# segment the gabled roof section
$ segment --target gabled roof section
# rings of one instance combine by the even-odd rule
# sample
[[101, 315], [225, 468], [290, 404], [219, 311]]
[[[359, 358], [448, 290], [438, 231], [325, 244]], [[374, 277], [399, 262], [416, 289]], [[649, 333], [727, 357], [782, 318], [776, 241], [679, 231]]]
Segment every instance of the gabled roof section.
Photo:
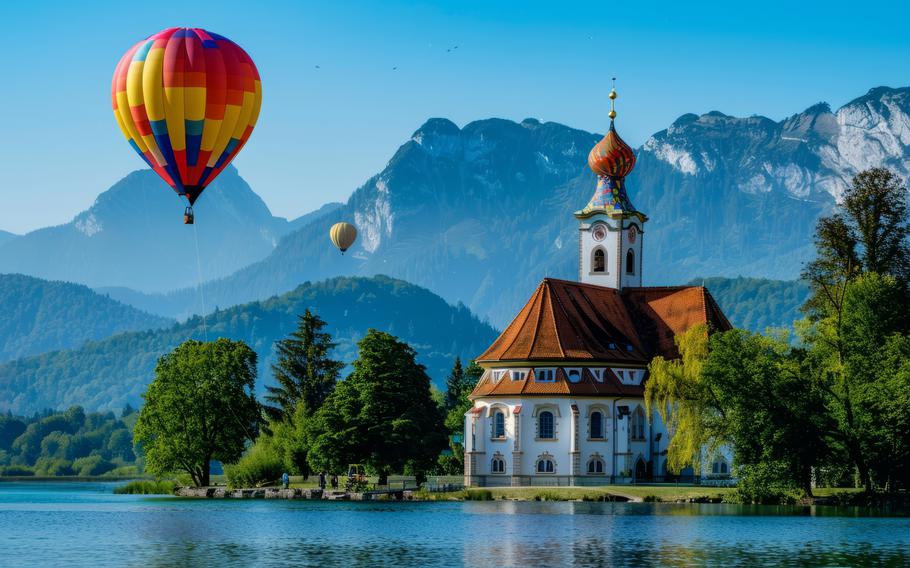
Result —
[[674, 339], [676, 335], [681, 334], [696, 325], [707, 324], [710, 331], [726, 331], [733, 328], [711, 295], [705, 287], [681, 286], [679, 287], [654, 287], [626, 288], [623, 292], [623, 296], [630, 313], [637, 326], [639, 336], [652, 356], [662, 356], [666, 358], [678, 358], [679, 354]]
[[477, 360], [481, 362], [508, 361], [607, 361], [623, 363], [646, 363], [649, 359], [621, 295], [618, 291], [610, 288], [554, 279], [544, 279], [522, 310], [493, 344]]

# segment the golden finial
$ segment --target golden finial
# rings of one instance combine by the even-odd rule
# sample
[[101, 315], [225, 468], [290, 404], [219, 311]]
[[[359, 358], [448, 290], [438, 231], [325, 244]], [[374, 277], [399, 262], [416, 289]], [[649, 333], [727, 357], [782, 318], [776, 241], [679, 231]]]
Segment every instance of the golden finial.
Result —
[[609, 92], [609, 97], [611, 101], [611, 109], [608, 114], [611, 120], [614, 120], [617, 114], [615, 110], [615, 100], [617, 97], [617, 93], [615, 89], [615, 82], [616, 78], [614, 77], [612, 78], [613, 84], [610, 94]]

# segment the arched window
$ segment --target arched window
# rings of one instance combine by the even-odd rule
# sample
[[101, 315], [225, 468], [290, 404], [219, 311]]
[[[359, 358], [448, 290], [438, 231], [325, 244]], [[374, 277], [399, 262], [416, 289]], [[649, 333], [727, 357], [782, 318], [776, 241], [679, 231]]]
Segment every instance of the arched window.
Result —
[[635, 255], [633, 249], [629, 248], [626, 254], [626, 273], [633, 275], [635, 274]]
[[496, 410], [493, 415], [493, 427], [492, 438], [505, 438], [505, 414], [500, 410]]
[[590, 439], [604, 439], [604, 416], [602, 412], [598, 411], [593, 411], [590, 416]]
[[587, 474], [603, 474], [605, 466], [603, 460], [599, 458], [593, 458], [588, 462], [587, 467]]
[[593, 251], [592, 272], [605, 272], [606, 260], [605, 250], [599, 247]]
[[555, 465], [552, 459], [548, 458], [542, 458], [538, 460], [536, 469], [537, 473], [555, 473]]
[[554, 416], [552, 412], [548, 411], [541, 411], [538, 416], [538, 439], [554, 439]]
[[505, 463], [503, 459], [499, 457], [494, 457], [491, 463], [491, 472], [495, 474], [500, 474], [505, 473]]
[[637, 406], [630, 418], [630, 423], [629, 427], [630, 437], [633, 440], [641, 441], [645, 440], [645, 416], [641, 407]]

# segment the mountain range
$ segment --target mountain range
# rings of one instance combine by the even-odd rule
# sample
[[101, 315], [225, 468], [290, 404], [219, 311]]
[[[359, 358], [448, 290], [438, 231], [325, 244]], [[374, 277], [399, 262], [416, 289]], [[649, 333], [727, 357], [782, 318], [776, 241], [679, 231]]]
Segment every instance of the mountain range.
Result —
[[309, 307], [329, 323], [327, 329], [338, 343], [333, 355], [349, 364], [357, 355], [356, 343], [370, 327], [391, 333], [412, 345], [434, 382], [441, 386], [456, 357], [468, 359], [480, 353], [497, 335], [496, 330], [478, 320], [465, 306], [452, 306], [431, 292], [408, 283], [383, 276], [370, 278], [337, 278], [317, 283], [304, 283], [291, 292], [265, 300], [214, 312], [203, 318], [196, 316], [185, 322], [160, 329], [118, 334], [104, 340], [87, 342], [79, 348], [52, 352], [0, 364], [0, 412], [28, 414], [47, 408], [64, 408], [78, 404], [90, 409], [117, 410], [126, 404], [141, 405], [141, 395], [154, 376], [154, 368], [158, 358], [186, 340], [224, 337], [244, 341], [259, 353], [259, 378], [257, 385], [260, 394], [271, 380], [270, 365], [274, 360], [273, 345], [296, 328], [297, 316]]
[[[232, 165], [206, 191], [196, 205], [196, 226], [182, 224], [183, 203], [151, 170], [137, 171], [128, 175], [98, 197], [93, 205], [66, 224], [37, 230], [18, 237], [0, 236], [0, 272], [26, 274], [46, 279], [76, 282], [95, 288], [123, 287], [146, 292], [160, 292], [198, 285], [201, 270], [203, 278], [215, 278], [227, 275], [268, 255], [283, 235], [311, 221], [315, 217], [305, 216], [291, 222], [273, 215]], [[335, 204], [328, 204], [321, 213], [331, 211]], [[197, 264], [197, 235], [199, 255]]]
[[[4, 322], [0, 327], [0, 360], [53, 350], [0, 365], [0, 402], [19, 409], [75, 403], [106, 409], [138, 398], [159, 356], [187, 337], [202, 337], [202, 320], [192, 314], [208, 311], [209, 332], [250, 341], [268, 364], [272, 342], [291, 329], [294, 314], [312, 305], [331, 322], [346, 362], [354, 356], [354, 342], [370, 326], [394, 332], [413, 343], [438, 381], [456, 356], [473, 357], [511, 319], [544, 276], [573, 279], [577, 270], [577, 222], [571, 214], [585, 205], [596, 184], [585, 157], [601, 135], [550, 122], [486, 119], [459, 126], [438, 117], [427, 121], [401, 146], [382, 171], [369, 179], [343, 204], [333, 203], [293, 221], [274, 216], [232, 167], [205, 193], [196, 210], [201, 264], [196, 265], [196, 232], [180, 223], [180, 203], [151, 171], [135, 172], [125, 177], [70, 223], [18, 236], [0, 232], [0, 270], [81, 283], [102, 292], [93, 296], [86, 288], [12, 278], [0, 283]], [[802, 264], [811, 257], [814, 220], [832, 209], [857, 171], [886, 165], [905, 179], [910, 175], [910, 90], [880, 87], [834, 111], [823, 102], [778, 122], [761, 116], [738, 118], [716, 112], [684, 115], [636, 149], [639, 162], [627, 182], [633, 203], [651, 218], [645, 229], [645, 285], [705, 283], [736, 326], [754, 330], [787, 326], [795, 319], [808, 291], [797, 279]], [[360, 234], [357, 243], [343, 257], [327, 240], [328, 227], [341, 219], [355, 223]], [[177, 325], [116, 304], [115, 300], [167, 318], [190, 319]], [[107, 316], [117, 313], [127, 323], [115, 329]], [[103, 336], [146, 327], [150, 331]], [[437, 328], [436, 321], [450, 321], [454, 327]]]
[[[205, 293], [211, 304], [230, 305], [289, 290], [300, 281], [349, 274], [388, 274], [429, 288], [451, 302], [462, 302], [498, 327], [504, 326], [543, 277], [574, 278], [576, 269], [577, 222], [571, 214], [585, 205], [596, 183], [586, 164], [587, 153], [601, 135], [528, 118], [520, 123], [498, 119], [475, 121], [460, 128], [446, 119], [431, 119], [400, 147], [384, 169], [355, 191], [345, 205], [285, 236], [267, 257], [230, 275], [205, 283]], [[830, 212], [857, 171], [882, 164], [906, 177], [910, 172], [910, 90], [881, 87], [833, 111], [823, 102], [779, 122], [760, 116], [737, 118], [717, 112], [684, 115], [637, 150], [638, 164], [626, 182], [634, 204], [651, 218], [646, 227], [644, 277], [647, 285], [678, 284], [699, 276], [746, 276], [789, 280], [797, 278], [802, 265], [813, 255], [812, 235], [817, 217]], [[150, 297], [113, 296], [164, 315], [177, 316], [191, 310], [191, 290]], [[340, 256], [327, 242], [326, 229], [339, 219], [354, 222], [361, 235], [347, 256]]]

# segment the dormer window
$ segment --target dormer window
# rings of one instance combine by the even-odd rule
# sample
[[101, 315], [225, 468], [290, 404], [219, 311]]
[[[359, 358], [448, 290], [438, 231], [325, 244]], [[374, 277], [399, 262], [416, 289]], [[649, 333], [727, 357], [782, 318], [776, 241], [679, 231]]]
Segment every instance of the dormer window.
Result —
[[554, 382], [556, 373], [554, 368], [541, 368], [539, 369], [535, 369], [535, 382]]
[[602, 383], [604, 379], [604, 373], [605, 369], [601, 368], [591, 368], [590, 371], [596, 381]]
[[570, 383], [577, 383], [581, 381], [582, 377], [582, 369], [578, 368], [572, 368], [568, 369], [565, 369], [566, 375]]
[[525, 380], [527, 376], [527, 371], [523, 370], [511, 370], [511, 380], [516, 381]]
[[506, 370], [493, 370], [492, 373], [492, 380], [494, 383], [498, 383], [508, 371]]

